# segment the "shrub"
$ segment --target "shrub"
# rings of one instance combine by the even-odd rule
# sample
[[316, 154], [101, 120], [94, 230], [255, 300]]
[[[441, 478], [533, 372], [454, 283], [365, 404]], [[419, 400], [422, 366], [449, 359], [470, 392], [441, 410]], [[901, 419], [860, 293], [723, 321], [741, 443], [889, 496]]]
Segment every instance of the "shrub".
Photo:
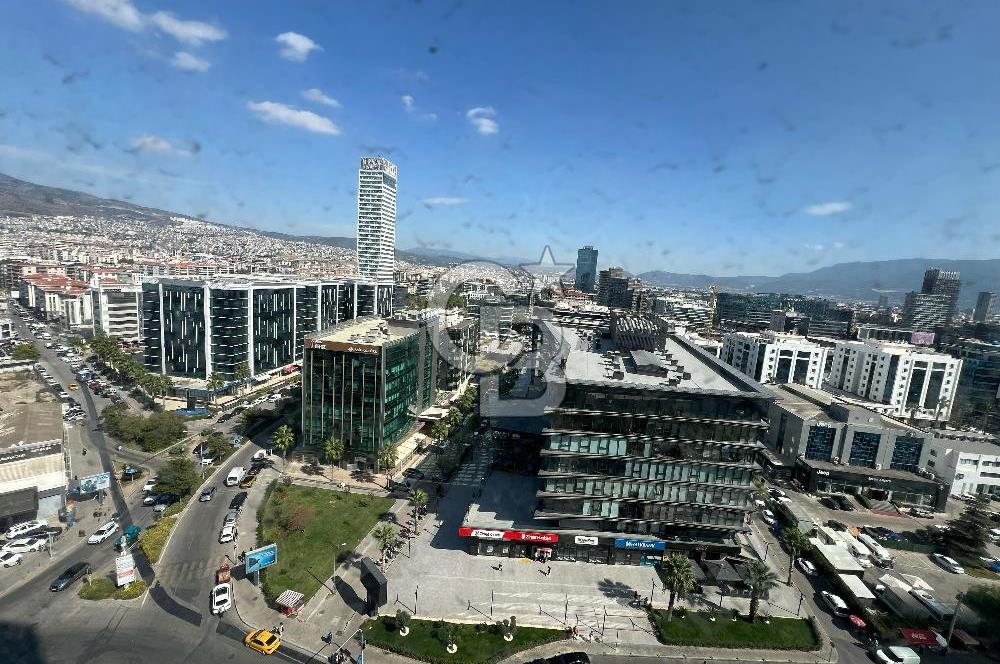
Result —
[[160, 557], [171, 532], [176, 522], [177, 516], [165, 516], [158, 522], [140, 534], [139, 544], [143, 552], [151, 563], [156, 563]]

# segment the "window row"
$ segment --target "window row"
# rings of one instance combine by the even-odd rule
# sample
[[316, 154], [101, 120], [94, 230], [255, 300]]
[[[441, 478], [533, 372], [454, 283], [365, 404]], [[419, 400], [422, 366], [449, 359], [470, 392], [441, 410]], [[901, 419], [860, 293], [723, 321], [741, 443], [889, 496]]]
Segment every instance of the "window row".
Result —
[[747, 488], [737, 489], [708, 485], [685, 485], [588, 478], [546, 478], [544, 485], [545, 491], [553, 493], [571, 493], [597, 496], [667, 501], [672, 502], [691, 502], [742, 507], [749, 503], [749, 493]]
[[630, 459], [621, 459], [542, 457], [542, 471], [576, 474], [605, 475], [641, 479], [749, 486], [753, 475], [753, 469], [746, 466], [704, 465], [679, 462]]

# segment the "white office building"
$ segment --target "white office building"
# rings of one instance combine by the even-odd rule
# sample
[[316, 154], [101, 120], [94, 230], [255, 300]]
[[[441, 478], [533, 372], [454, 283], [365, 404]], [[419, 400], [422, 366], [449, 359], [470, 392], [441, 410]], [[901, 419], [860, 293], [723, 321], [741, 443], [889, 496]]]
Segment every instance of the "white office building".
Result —
[[141, 339], [140, 312], [142, 288], [141, 284], [103, 281], [95, 278], [91, 284], [91, 295], [93, 310], [94, 327], [105, 334], [132, 343], [138, 343]]
[[837, 343], [833, 351], [830, 373], [824, 388], [833, 392], [856, 396], [870, 402], [872, 408], [883, 414], [928, 423], [948, 421], [962, 364], [962, 360], [921, 347], [903, 343], [891, 343], [843, 341]]
[[395, 260], [396, 191], [397, 187], [397, 166], [385, 159], [378, 157], [362, 157], [360, 164], [358, 186], [358, 207], [357, 248], [358, 274], [362, 279], [381, 284], [392, 284]]
[[818, 389], [822, 385], [824, 369], [829, 349], [799, 335], [767, 331], [760, 333], [733, 332], [724, 337], [720, 357], [722, 361], [761, 383], [795, 383]]
[[934, 436], [925, 443], [920, 460], [921, 467], [934, 475], [950, 487], [950, 495], [971, 495], [975, 494], [1000, 495], [1000, 448], [995, 437], [981, 432], [948, 429], [934, 432]]

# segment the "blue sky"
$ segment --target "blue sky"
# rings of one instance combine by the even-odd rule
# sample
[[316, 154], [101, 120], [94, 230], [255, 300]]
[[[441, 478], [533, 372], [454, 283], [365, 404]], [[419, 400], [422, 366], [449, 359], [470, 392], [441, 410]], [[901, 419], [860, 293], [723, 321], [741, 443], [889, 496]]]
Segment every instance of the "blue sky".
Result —
[[715, 274], [779, 274], [847, 261], [911, 257], [990, 258], [998, 256], [1000, 197], [1000, 6], [995, 3], [570, 2], [170, 2], [164, 0], [41, 0], [3, 3], [0, 17], [0, 171], [37, 182], [74, 188], [230, 223], [302, 234], [354, 235], [356, 166], [362, 154], [381, 153], [399, 164], [399, 248], [422, 245], [496, 256], [535, 256], [549, 243], [558, 262], [571, 260], [582, 243], [599, 247], [601, 265]]

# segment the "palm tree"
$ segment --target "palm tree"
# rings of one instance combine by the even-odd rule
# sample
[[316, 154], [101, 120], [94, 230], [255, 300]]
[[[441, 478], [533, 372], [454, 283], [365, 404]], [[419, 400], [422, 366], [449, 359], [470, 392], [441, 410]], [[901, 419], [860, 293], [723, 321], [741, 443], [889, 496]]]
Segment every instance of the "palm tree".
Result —
[[759, 606], [760, 598], [779, 584], [779, 579], [769, 567], [761, 561], [754, 560], [747, 563], [746, 567], [748, 574], [748, 583], [751, 587], [751, 596], [749, 612], [749, 619], [751, 623], [755, 620]]
[[275, 431], [272, 443], [274, 449], [282, 453], [283, 461], [283, 471], [286, 451], [294, 444], [294, 435], [291, 429], [288, 425], [283, 425]]
[[812, 546], [808, 538], [802, 531], [794, 527], [784, 529], [782, 534], [784, 542], [789, 551], [789, 557], [788, 576], [786, 584], [791, 586], [791, 576], [794, 559], [798, 556], [800, 552], [808, 550]]
[[345, 449], [342, 441], [338, 438], [332, 436], [324, 442], [322, 453], [325, 460], [330, 463], [335, 464], [339, 464], [343, 457]]
[[427, 504], [429, 499], [427, 492], [422, 489], [416, 489], [410, 493], [409, 500], [410, 504], [414, 506], [415, 510], [415, 517], [419, 522], [420, 512]]
[[692, 568], [690, 559], [685, 555], [677, 553], [672, 553], [661, 563], [661, 577], [666, 587], [670, 592], [666, 621], [671, 621], [675, 602], [678, 596], [683, 596], [695, 587], [696, 579]]
[[158, 375], [156, 384], [157, 390], [163, 400], [163, 404], [165, 405], [165, 401], [166, 395], [174, 388], [174, 381], [170, 376], [164, 375]]
[[386, 477], [388, 487], [388, 482], [391, 477], [391, 472], [396, 465], [398, 460], [398, 447], [395, 445], [385, 445], [379, 450], [377, 460], [379, 465]]
[[239, 383], [241, 393], [245, 389], [245, 385], [251, 375], [247, 362], [240, 362], [236, 367], [234, 372], [235, 378]]
[[386, 553], [392, 545], [396, 537], [396, 533], [392, 526], [386, 522], [378, 526], [372, 531], [372, 535], [378, 544], [380, 549], [383, 563], [385, 562], [385, 557]]
[[212, 372], [207, 381], [207, 385], [212, 394], [212, 401], [215, 402], [217, 395], [217, 390], [224, 385], [226, 381], [224, 376], [219, 372]]

